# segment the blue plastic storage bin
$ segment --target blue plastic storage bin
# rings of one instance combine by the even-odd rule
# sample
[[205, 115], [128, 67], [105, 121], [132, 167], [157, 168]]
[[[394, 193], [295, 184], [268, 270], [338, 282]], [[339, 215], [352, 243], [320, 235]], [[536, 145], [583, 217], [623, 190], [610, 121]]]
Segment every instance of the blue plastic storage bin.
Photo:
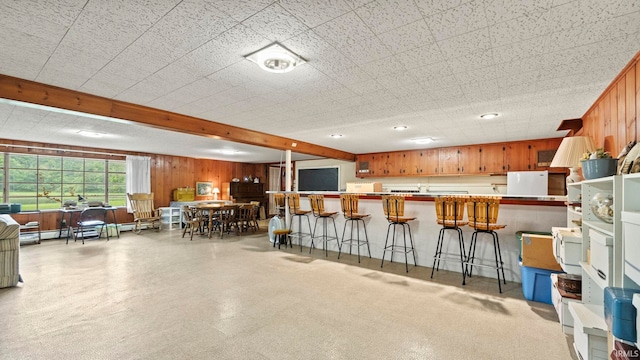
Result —
[[556, 271], [524, 266], [521, 265], [522, 288], [524, 296], [527, 300], [545, 303], [552, 304], [551, 289], [552, 287], [550, 275], [556, 273], [563, 273], [560, 271]]
[[630, 342], [636, 342], [637, 337], [636, 328], [636, 317], [637, 311], [632, 303], [633, 295], [640, 292], [640, 290], [635, 290], [611, 287], [606, 287], [604, 293], [604, 309], [605, 321], [609, 329], [615, 337]]

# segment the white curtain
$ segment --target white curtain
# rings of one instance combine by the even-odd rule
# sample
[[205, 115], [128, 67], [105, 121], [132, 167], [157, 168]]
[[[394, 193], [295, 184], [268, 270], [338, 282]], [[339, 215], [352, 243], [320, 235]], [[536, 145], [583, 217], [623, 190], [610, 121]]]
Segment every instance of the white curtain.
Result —
[[[150, 173], [151, 169], [151, 158], [144, 156], [126, 156], [126, 193], [150, 193], [151, 191]], [[127, 206], [128, 212], [132, 213], [131, 204], [127, 200]]]

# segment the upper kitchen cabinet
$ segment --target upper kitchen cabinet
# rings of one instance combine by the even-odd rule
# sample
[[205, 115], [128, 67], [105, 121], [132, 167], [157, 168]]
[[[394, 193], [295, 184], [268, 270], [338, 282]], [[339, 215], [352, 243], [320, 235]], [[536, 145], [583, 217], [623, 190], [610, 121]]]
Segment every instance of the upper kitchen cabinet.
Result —
[[460, 149], [457, 147], [450, 147], [446, 148], [439, 148], [439, 174], [443, 175], [450, 174], [458, 174], [460, 167], [459, 161], [460, 153]]
[[372, 177], [377, 175], [374, 172], [374, 163], [376, 154], [363, 154], [357, 155], [356, 162], [356, 177], [364, 178], [365, 177]]
[[[506, 171], [526, 171], [557, 170], [548, 168], [562, 139], [560, 138], [553, 139], [535, 140], [531, 141], [513, 142], [507, 144], [505, 159]], [[564, 169], [558, 169], [561, 173]]]
[[505, 157], [506, 151], [505, 144], [501, 143], [496, 143], [494, 144], [487, 144], [479, 146], [480, 156], [480, 160], [479, 173], [484, 174], [499, 174], [505, 172]]
[[553, 138], [551, 139], [546, 139], [533, 141], [531, 150], [532, 162], [532, 166], [533, 170], [548, 170], [551, 172], [567, 172], [564, 168], [559, 169], [555, 168], [550, 168], [549, 166], [563, 138]]
[[428, 149], [419, 151], [420, 155], [419, 160], [419, 173], [424, 176], [435, 175], [439, 175], [439, 149]]
[[473, 145], [469, 146], [459, 147], [459, 173], [468, 175], [481, 173], [480, 169], [481, 167], [481, 147], [477, 145]]

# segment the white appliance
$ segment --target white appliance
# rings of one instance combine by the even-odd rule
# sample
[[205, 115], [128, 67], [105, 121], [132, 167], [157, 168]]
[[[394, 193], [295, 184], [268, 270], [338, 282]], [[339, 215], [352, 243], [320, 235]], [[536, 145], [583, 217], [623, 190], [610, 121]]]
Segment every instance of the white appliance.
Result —
[[507, 172], [507, 195], [548, 195], [548, 171], [523, 171], [519, 172]]

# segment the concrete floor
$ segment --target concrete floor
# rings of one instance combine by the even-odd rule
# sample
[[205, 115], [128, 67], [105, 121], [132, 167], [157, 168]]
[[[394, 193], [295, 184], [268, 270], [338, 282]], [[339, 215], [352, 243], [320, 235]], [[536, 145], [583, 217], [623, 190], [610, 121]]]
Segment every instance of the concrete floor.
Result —
[[498, 293], [496, 279], [473, 277], [466, 286], [461, 286], [461, 274], [441, 271], [430, 280], [431, 268], [413, 267], [405, 274], [404, 263], [387, 263], [380, 269], [380, 260], [365, 258], [358, 264], [357, 257], [330, 252], [328, 259], [319, 248], [309, 255], [308, 248], [278, 249], [271, 246], [265, 233], [210, 239], [196, 235], [192, 242], [178, 230], [147, 231], [140, 236], [127, 232], [107, 243], [104, 239], [66, 244], [60, 239], [21, 247], [21, 273], [25, 282], [18, 287], [0, 289], [0, 359], [430, 359], [575, 359], [571, 337], [563, 334], [553, 306], [524, 300], [519, 283], [507, 283], [502, 294]]

